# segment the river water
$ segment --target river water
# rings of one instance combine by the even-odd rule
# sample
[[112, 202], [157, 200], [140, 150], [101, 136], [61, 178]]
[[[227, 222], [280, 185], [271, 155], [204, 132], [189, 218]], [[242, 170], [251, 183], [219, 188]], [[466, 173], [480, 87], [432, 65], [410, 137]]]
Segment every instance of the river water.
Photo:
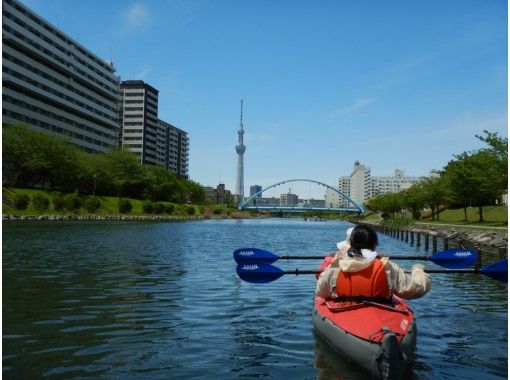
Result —
[[[313, 332], [311, 316], [315, 278], [310, 275], [287, 275], [269, 284], [257, 285], [243, 282], [236, 275], [232, 252], [239, 247], [259, 247], [280, 254], [317, 254], [335, 250], [335, 243], [343, 239], [349, 224], [344, 222], [318, 222], [295, 219], [267, 219], [263, 220], [230, 220], [169, 223], [106, 222], [3, 222], [3, 377], [17, 379], [47, 378], [56, 379], [112, 378], [127, 379], [234, 379], [248, 377], [260, 377], [276, 379], [365, 379], [367, 375], [335, 354]], [[418, 340], [415, 363], [410, 378], [423, 379], [507, 379], [507, 286], [482, 275], [433, 274], [431, 292], [422, 299], [410, 301], [418, 320]], [[415, 254], [416, 248], [381, 234], [379, 251], [394, 255]], [[284, 269], [313, 268], [320, 263], [293, 260], [276, 263]], [[408, 268], [412, 262], [398, 262]]]

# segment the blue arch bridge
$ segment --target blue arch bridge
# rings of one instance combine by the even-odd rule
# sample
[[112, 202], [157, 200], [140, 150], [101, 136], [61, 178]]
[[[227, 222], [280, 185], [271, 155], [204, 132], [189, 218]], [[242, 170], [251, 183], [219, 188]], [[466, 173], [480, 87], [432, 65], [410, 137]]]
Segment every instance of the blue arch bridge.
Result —
[[[331, 186], [315, 180], [305, 179], [291, 179], [279, 182], [267, 187], [241, 202], [238, 206], [239, 210], [279, 211], [290, 212], [322, 211], [352, 212], [357, 213], [364, 213], [364, 207], [345, 194]], [[287, 183], [291, 183], [294, 182], [308, 182], [313, 183], [331, 190], [339, 195], [344, 201], [343, 203], [347, 205], [346, 207], [319, 207], [309, 203], [305, 203], [297, 205], [292, 205], [270, 204], [262, 203], [257, 204], [257, 200], [262, 193]]]

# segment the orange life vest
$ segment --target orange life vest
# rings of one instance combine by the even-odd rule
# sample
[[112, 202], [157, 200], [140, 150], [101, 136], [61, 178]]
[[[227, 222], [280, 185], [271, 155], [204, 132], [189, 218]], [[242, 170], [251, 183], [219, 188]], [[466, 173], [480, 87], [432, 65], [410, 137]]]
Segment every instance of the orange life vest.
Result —
[[369, 299], [372, 298], [382, 298], [387, 299], [391, 298], [391, 295], [383, 263], [378, 259], [374, 259], [368, 267], [360, 271], [354, 272], [347, 272], [339, 271], [336, 283], [336, 292], [339, 298], [346, 297], [361, 297]]

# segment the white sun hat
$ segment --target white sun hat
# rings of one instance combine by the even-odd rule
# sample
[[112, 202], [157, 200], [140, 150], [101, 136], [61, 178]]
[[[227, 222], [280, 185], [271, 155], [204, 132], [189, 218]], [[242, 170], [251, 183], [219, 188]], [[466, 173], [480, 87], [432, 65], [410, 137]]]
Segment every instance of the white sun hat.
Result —
[[337, 243], [337, 248], [340, 250], [345, 249], [345, 247], [350, 248], [350, 237], [354, 228], [352, 227], [346, 230], [346, 240], [342, 241]]

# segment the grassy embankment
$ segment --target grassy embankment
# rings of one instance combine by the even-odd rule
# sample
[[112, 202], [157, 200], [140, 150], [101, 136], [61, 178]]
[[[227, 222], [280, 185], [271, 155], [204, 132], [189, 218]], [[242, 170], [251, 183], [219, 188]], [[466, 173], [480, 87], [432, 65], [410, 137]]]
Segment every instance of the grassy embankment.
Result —
[[484, 222], [479, 222], [479, 211], [478, 207], [471, 207], [467, 209], [467, 220], [464, 220], [464, 209], [450, 209], [442, 211], [439, 216], [439, 220], [431, 220], [430, 217], [427, 219], [423, 219], [419, 221], [420, 223], [435, 224], [450, 224], [462, 226], [502, 227], [508, 227], [508, 207], [503, 205], [499, 206], [484, 206], [482, 211]]
[[[58, 216], [77, 215], [83, 216], [96, 215], [104, 216], [121, 215], [118, 208], [119, 197], [103, 196], [97, 196], [101, 203], [100, 208], [96, 211], [92, 213], [87, 211], [84, 207], [74, 211], [64, 210], [55, 210], [51, 199], [58, 194], [66, 195], [57, 191], [34, 189], [3, 188], [2, 215], [12, 215], [17, 217], [24, 216], [54, 215]], [[173, 205], [174, 209], [171, 215], [180, 216], [201, 216], [208, 217], [213, 216], [222, 217], [243, 217], [222, 205], [211, 205], [207, 206], [186, 204], [176, 204], [169, 202], [157, 202], [167, 206]], [[26, 210], [20, 210], [12, 207], [14, 197], [18, 194], [26, 194], [32, 200], [36, 194], [42, 194], [51, 200], [48, 209], [43, 211], [36, 210], [31, 201]], [[142, 207], [145, 201], [136, 199], [129, 199], [132, 205], [132, 211], [123, 215], [169, 215], [168, 213], [154, 214], [148, 214], [144, 212]], [[82, 195], [78, 195], [83, 202], [90, 196]], [[195, 210], [192, 214], [188, 211], [191, 206]]]
[[428, 225], [448, 225], [462, 227], [486, 229], [494, 228], [499, 230], [508, 228], [508, 206], [484, 206], [483, 211], [484, 222], [479, 222], [479, 212], [478, 208], [468, 208], [467, 213], [467, 220], [464, 220], [464, 209], [448, 209], [440, 212], [439, 219], [431, 219], [430, 213], [426, 213], [420, 220], [413, 220], [409, 212], [402, 214], [397, 214], [394, 219], [383, 220], [378, 214], [370, 213], [366, 215], [365, 220], [374, 222], [393, 227], [400, 228], [407, 227], [413, 224]]

